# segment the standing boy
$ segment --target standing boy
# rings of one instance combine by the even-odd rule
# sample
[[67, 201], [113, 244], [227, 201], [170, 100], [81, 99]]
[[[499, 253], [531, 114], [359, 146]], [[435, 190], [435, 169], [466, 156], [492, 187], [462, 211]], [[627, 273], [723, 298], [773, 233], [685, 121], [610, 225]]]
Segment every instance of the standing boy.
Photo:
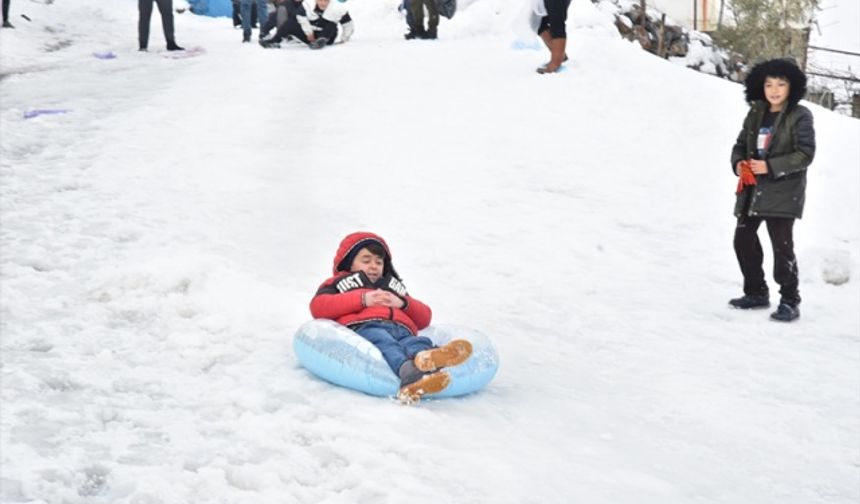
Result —
[[806, 93], [806, 77], [793, 62], [777, 58], [755, 66], [745, 80], [746, 99], [751, 106], [732, 151], [731, 164], [739, 179], [734, 215], [738, 218], [734, 238], [734, 248], [744, 280], [744, 296], [729, 301], [732, 306], [742, 309], [765, 308], [769, 306], [769, 292], [762, 267], [763, 253], [757, 232], [762, 221], [766, 224], [774, 256], [774, 279], [780, 286], [780, 304], [770, 318], [777, 321], [789, 322], [800, 317], [799, 305], [801, 300], [798, 288], [798, 270], [793, 241], [794, 220], [802, 217], [808, 168], [815, 154], [815, 136], [811, 111], [798, 103]]

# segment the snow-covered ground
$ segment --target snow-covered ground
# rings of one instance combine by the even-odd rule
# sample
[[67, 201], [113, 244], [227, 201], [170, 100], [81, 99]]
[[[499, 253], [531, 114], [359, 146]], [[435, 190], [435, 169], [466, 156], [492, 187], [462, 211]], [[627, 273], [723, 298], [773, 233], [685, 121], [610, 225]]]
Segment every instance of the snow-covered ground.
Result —
[[[2, 323], [0, 502], [11, 503], [453, 503], [457, 504], [636, 503], [857, 503], [860, 493], [860, 122], [813, 106], [819, 150], [810, 171], [806, 217], [795, 225], [804, 316], [794, 325], [771, 323], [766, 312], [730, 311], [725, 301], [741, 292], [732, 246], [734, 178], [727, 157], [746, 110], [741, 86], [659, 60], [620, 38], [608, 19], [585, 0], [574, 0], [569, 24], [571, 61], [559, 75], [539, 76], [533, 70], [548, 57], [511, 22], [523, 9], [513, 0], [472, 0], [441, 26], [437, 42], [405, 42], [395, 0], [348, 2], [358, 28], [352, 42], [316, 52], [295, 45], [269, 51], [244, 43], [228, 20], [176, 15], [178, 43], [205, 47], [207, 54], [183, 60], [165, 59], [158, 12], [153, 15], [151, 53], [137, 53], [135, 2], [57, 0], [52, 3], [12, 2], [15, 30], [2, 30], [0, 236]], [[433, 307], [435, 322], [469, 325], [490, 335], [501, 355], [501, 371], [485, 391], [461, 399], [427, 400], [415, 408], [330, 386], [301, 369], [291, 349], [292, 333], [309, 318], [308, 301], [328, 272], [338, 241], [360, 228], [385, 236], [409, 291]], [[36, 109], [68, 109], [65, 113], [23, 119]], [[93, 57], [111, 50], [115, 60]]]

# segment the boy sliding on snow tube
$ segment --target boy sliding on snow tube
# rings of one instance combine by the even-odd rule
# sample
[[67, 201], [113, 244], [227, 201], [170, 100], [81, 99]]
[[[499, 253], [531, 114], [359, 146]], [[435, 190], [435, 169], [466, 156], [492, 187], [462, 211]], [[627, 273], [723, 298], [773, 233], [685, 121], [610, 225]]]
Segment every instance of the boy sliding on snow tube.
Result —
[[753, 68], [745, 80], [746, 99], [751, 105], [732, 151], [731, 164], [739, 178], [734, 213], [737, 218], [733, 247], [744, 279], [744, 296], [728, 301], [731, 306], [742, 309], [764, 308], [769, 306], [769, 294], [762, 267], [763, 253], [757, 232], [762, 221], [766, 224], [774, 255], [774, 280], [780, 284], [781, 303], [770, 318], [776, 321], [791, 322], [799, 317], [798, 271], [793, 242], [793, 227], [795, 220], [801, 218], [804, 206], [807, 170], [815, 155], [815, 135], [811, 111], [799, 104], [806, 91], [806, 76], [792, 61], [777, 59], [760, 63]]
[[466, 340], [454, 340], [441, 347], [436, 347], [430, 339], [417, 335], [418, 331], [428, 326], [432, 317], [430, 307], [408, 294], [392, 263], [390, 250], [382, 238], [372, 233], [358, 232], [349, 235], [342, 240], [333, 261], [333, 276], [322, 283], [309, 305], [314, 318], [331, 319], [353, 330], [378, 348], [391, 369], [400, 379], [399, 400], [408, 403], [417, 402], [424, 395], [440, 392], [450, 384], [450, 375], [440, 369], [461, 364], [472, 354], [472, 345]]

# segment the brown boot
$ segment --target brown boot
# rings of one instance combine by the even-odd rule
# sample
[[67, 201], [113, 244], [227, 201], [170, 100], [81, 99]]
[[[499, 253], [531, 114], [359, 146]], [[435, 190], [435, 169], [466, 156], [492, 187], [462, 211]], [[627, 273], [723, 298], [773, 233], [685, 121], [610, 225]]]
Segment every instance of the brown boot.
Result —
[[420, 352], [414, 357], [414, 362], [417, 369], [426, 372], [430, 372], [445, 367], [455, 366], [463, 363], [472, 355], [472, 347], [471, 343], [465, 340], [453, 340], [440, 347]]
[[557, 72], [565, 61], [567, 61], [566, 50], [566, 38], [554, 38], [556, 39], [551, 39], [548, 45], [551, 53], [551, 59], [547, 64], [537, 69], [537, 72], [541, 74], [552, 73]]
[[423, 396], [440, 392], [450, 384], [451, 378], [447, 372], [440, 371], [435, 373], [425, 375], [416, 381], [401, 387], [397, 398], [404, 404], [410, 405], [418, 403]]

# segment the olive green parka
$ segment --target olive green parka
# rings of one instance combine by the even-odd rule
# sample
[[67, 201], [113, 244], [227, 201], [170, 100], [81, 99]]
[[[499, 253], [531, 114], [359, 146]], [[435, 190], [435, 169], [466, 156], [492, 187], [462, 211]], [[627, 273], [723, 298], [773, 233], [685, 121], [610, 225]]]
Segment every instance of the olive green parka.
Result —
[[[768, 164], [768, 174], [756, 175], [756, 185], [746, 187], [737, 195], [734, 213], [739, 218], [745, 211], [748, 216], [769, 217], [801, 218], [804, 208], [807, 170], [813, 159], [815, 151], [815, 138], [812, 113], [804, 106], [797, 104], [788, 104], [775, 118], [771, 140], [763, 159]], [[754, 101], [744, 121], [743, 127], [732, 150], [731, 165], [734, 173], [739, 161], [752, 159], [757, 150], [757, 135], [769, 106], [767, 101]]]

